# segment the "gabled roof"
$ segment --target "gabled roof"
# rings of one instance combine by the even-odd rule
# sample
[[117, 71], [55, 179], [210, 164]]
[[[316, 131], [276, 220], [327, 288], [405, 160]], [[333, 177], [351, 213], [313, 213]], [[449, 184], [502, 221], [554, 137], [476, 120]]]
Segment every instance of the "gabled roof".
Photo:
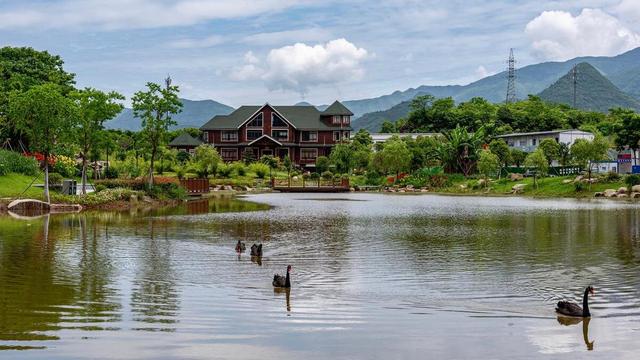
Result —
[[327, 108], [322, 112], [322, 115], [338, 115], [353, 116], [354, 114], [340, 102], [336, 100], [336, 101]]
[[249, 143], [248, 145], [252, 145], [257, 142], [263, 139], [266, 139], [271, 141], [275, 143], [280, 146], [282, 146], [282, 143], [265, 134], [250, 142]]
[[[268, 104], [261, 106], [241, 106], [229, 115], [217, 115], [200, 128], [202, 131], [211, 130], [234, 130], [238, 128], [264, 106], [270, 106], [297, 129], [304, 130], [334, 130], [337, 128], [326, 125], [321, 119], [321, 115], [329, 115], [325, 112], [337, 103], [347, 112], [343, 115], [353, 115], [346, 107], [338, 102], [334, 102], [326, 111], [320, 112], [316, 107], [300, 105], [294, 106], [272, 106]], [[263, 119], [267, 122], [271, 119]], [[343, 129], [348, 129], [348, 127], [343, 127]]]
[[172, 140], [172, 141], [167, 145], [176, 147], [179, 146], [191, 146], [196, 147], [204, 143], [199, 139], [192, 137], [188, 132], [187, 134], [186, 132], [181, 134]]

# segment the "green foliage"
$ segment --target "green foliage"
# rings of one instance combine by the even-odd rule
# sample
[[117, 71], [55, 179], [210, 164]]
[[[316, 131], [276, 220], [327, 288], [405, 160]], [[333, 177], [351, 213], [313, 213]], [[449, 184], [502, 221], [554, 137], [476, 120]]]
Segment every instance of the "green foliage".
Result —
[[64, 178], [61, 174], [55, 173], [50, 173], [49, 176], [49, 185], [57, 185], [61, 184]]
[[602, 178], [604, 182], [612, 183], [619, 182], [621, 179], [621, 175], [615, 172], [610, 171], [605, 174], [604, 175]]
[[449, 171], [461, 173], [466, 176], [470, 175], [477, 161], [478, 155], [478, 151], [484, 143], [484, 139], [485, 135], [484, 128], [480, 128], [476, 132], [472, 133], [466, 129], [458, 126], [454, 129], [443, 133], [444, 139], [440, 143], [437, 149], [438, 157], [442, 163]]
[[191, 155], [189, 152], [183, 151], [179, 151], [176, 156], [177, 161], [181, 164], [183, 164], [187, 163], [191, 159]]
[[558, 158], [557, 158], [561, 166], [567, 166], [572, 160], [570, 149], [570, 146], [566, 143], [563, 142], [559, 144], [558, 153]]
[[640, 146], [640, 115], [631, 110], [617, 109], [613, 109], [610, 116], [617, 118], [619, 122], [615, 128], [616, 138], [615, 143], [620, 148], [628, 147], [636, 151]]
[[244, 149], [242, 155], [242, 160], [246, 163], [244, 164], [249, 164], [257, 160], [253, 151], [253, 150], [247, 147], [247, 148]]
[[101, 184], [99, 184], [95, 186], [95, 192], [100, 192], [106, 189], [107, 189], [105, 185]]
[[324, 156], [318, 156], [316, 160], [316, 171], [320, 173], [323, 173], [328, 170], [330, 165], [330, 159]]
[[222, 163], [222, 159], [215, 148], [207, 144], [202, 144], [196, 148], [193, 156], [190, 163], [193, 168], [200, 177], [207, 177], [211, 174], [215, 174], [219, 165]]
[[5, 164], [0, 162], [0, 176], [3, 176], [8, 174], [8, 169], [5, 165]]
[[583, 192], [583, 191], [587, 190], [587, 186], [584, 182], [580, 181], [576, 182], [574, 182], [574, 186], [575, 192]]
[[341, 143], [334, 146], [330, 154], [330, 162], [334, 165], [337, 172], [342, 173], [350, 173], [351, 169], [353, 168], [354, 164], [353, 150], [350, 144], [345, 143]]
[[384, 120], [381, 125], [380, 130], [380, 132], [385, 133], [394, 133], [398, 132], [396, 128], [396, 127], [395, 123], [387, 120]]
[[230, 164], [231, 167], [233, 172], [237, 176], [245, 176], [247, 171], [246, 165], [242, 162], [241, 161], [237, 161]]
[[76, 176], [76, 161], [72, 158], [65, 156], [61, 155], [56, 157], [56, 161], [54, 165], [53, 170], [58, 173], [67, 178]]
[[153, 172], [154, 164], [160, 146], [164, 144], [169, 127], [177, 123], [170, 116], [181, 111], [182, 104], [178, 97], [179, 90], [177, 86], [173, 86], [163, 87], [157, 84], [150, 82], [146, 84], [148, 91], [137, 91], [132, 98], [132, 106], [134, 115], [142, 120], [142, 133], [149, 148], [150, 161], [149, 178], [149, 185], [153, 185]]
[[375, 153], [372, 158], [371, 165], [372, 169], [382, 174], [399, 174], [400, 172], [409, 170], [412, 159], [412, 155], [405, 142], [395, 135], [386, 141], [382, 150]]
[[486, 177], [484, 178], [497, 174], [500, 169], [500, 160], [497, 155], [493, 154], [489, 149], [481, 151], [478, 160], [477, 165], [478, 171]]
[[547, 158], [546, 158], [542, 149], [538, 148], [527, 156], [524, 163], [525, 166], [535, 168], [534, 185], [538, 188], [538, 184], [536, 179], [538, 176], [543, 177], [547, 175], [549, 167], [549, 163]]
[[38, 163], [35, 159], [30, 157], [26, 157], [19, 153], [11, 151], [0, 149], [0, 164], [2, 164], [6, 174], [11, 173], [15, 173], [22, 174], [30, 176], [34, 176], [38, 173], [39, 169]]
[[263, 179], [269, 174], [270, 170], [269, 166], [263, 163], [260, 162], [256, 162], [249, 165], [249, 167], [250, 171], [254, 172], [258, 178]]
[[640, 175], [636, 174], [630, 174], [625, 177], [625, 183], [628, 187], [630, 191], [632, 187], [636, 185], [640, 185]]
[[260, 158], [260, 162], [261, 162], [265, 164], [269, 167], [270, 176], [272, 170], [277, 169], [280, 165], [280, 159], [271, 155], [264, 155]]
[[576, 164], [589, 170], [589, 177], [591, 173], [591, 162], [605, 160], [607, 156], [607, 151], [609, 148], [609, 144], [605, 138], [597, 134], [592, 141], [584, 139], [577, 139], [571, 147], [570, 150]]
[[523, 164], [527, 156], [527, 153], [521, 150], [516, 148], [512, 148], [510, 151], [510, 155], [512, 163], [519, 167]]
[[221, 178], [226, 178], [230, 177], [230, 176], [233, 171], [233, 169], [231, 165], [222, 163], [218, 166], [217, 171], [218, 176], [223, 177]]
[[112, 204], [119, 201], [130, 201], [133, 195], [140, 197], [144, 194], [143, 192], [121, 188], [116, 188], [112, 189], [108, 188], [107, 189], [97, 192], [90, 193], [84, 196], [76, 195], [68, 195], [54, 194], [52, 197], [56, 203], [66, 203], [79, 204], [85, 206], [96, 206], [106, 204]]
[[554, 160], [558, 159], [560, 154], [560, 145], [554, 139], [550, 138], [546, 138], [541, 141], [538, 147], [541, 149], [550, 164]]
[[331, 180], [333, 178], [334, 174], [330, 171], [325, 171], [321, 173], [321, 175], [322, 179], [327, 180]]
[[502, 139], [495, 139], [490, 142], [489, 147], [490, 151], [497, 156], [502, 167], [507, 166], [512, 160], [512, 154], [510, 149], [506, 142]]

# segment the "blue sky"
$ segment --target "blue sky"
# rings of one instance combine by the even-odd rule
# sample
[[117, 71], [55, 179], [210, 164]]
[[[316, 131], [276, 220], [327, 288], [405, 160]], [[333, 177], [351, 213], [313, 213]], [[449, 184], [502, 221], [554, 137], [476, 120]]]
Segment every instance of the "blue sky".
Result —
[[76, 73], [78, 85], [118, 91], [129, 97], [148, 81], [160, 82], [169, 73], [182, 91], [181, 96], [190, 99], [212, 99], [234, 106], [265, 103], [290, 104], [303, 100], [316, 104], [378, 96], [420, 85], [464, 84], [504, 69], [509, 48], [515, 48], [519, 66], [550, 60], [563, 60], [582, 55], [614, 55], [640, 46], [640, 0], [531, 1], [527, 0], [374, 1], [252, 0], [217, 1], [189, 0], [172, 1], [160, 0], [0, 0], [0, 46], [29, 46], [62, 55], [68, 70]]

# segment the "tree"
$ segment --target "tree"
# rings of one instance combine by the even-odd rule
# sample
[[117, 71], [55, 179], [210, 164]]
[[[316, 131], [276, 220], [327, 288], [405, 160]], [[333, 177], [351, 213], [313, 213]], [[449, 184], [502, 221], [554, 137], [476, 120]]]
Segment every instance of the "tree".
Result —
[[336, 145], [332, 150], [329, 157], [332, 164], [336, 167], [336, 171], [342, 174], [346, 173], [350, 173], [353, 168], [354, 164], [353, 149], [350, 144], [342, 143]]
[[593, 140], [590, 141], [586, 139], [577, 139], [571, 147], [571, 153], [574, 160], [579, 166], [587, 169], [588, 173], [589, 184], [591, 184], [592, 166], [594, 162], [605, 160], [607, 156], [607, 152], [609, 148], [609, 144], [605, 138], [600, 135], [596, 135]]
[[478, 159], [477, 166], [480, 173], [484, 175], [485, 181], [484, 185], [487, 186], [488, 182], [488, 178], [490, 175], [494, 175], [500, 170], [501, 164], [499, 157], [495, 154], [494, 154], [489, 150], [484, 150], [480, 152]]
[[260, 161], [268, 166], [269, 166], [269, 170], [270, 178], [273, 179], [272, 170], [277, 169], [280, 165], [280, 159], [271, 155], [263, 155], [260, 159]]
[[527, 156], [523, 164], [528, 167], [532, 167], [536, 169], [534, 175], [534, 185], [537, 189], [538, 185], [537, 179], [538, 175], [542, 177], [546, 176], [548, 171], [549, 163], [547, 158], [546, 158], [542, 149], [538, 148]]
[[634, 154], [634, 165], [637, 165], [635, 154], [640, 147], [640, 114], [636, 114], [633, 110], [615, 109], [611, 111], [611, 116], [618, 119], [619, 123], [615, 128], [616, 139], [615, 142], [618, 148], [622, 149], [622, 148], [627, 147], [633, 150]]
[[388, 120], [385, 120], [382, 124], [380, 129], [381, 133], [394, 133], [398, 132], [394, 123]]
[[15, 121], [18, 130], [22, 131], [28, 137], [31, 150], [43, 153], [45, 174], [44, 185], [44, 196], [46, 201], [50, 203], [49, 184], [49, 163], [55, 144], [71, 137], [77, 122], [77, 110], [73, 102], [62, 95], [60, 87], [54, 84], [35, 85], [26, 92], [12, 93], [9, 98], [9, 114]]
[[360, 145], [364, 147], [371, 147], [373, 143], [373, 139], [368, 131], [364, 129], [360, 129], [352, 138], [351, 140], [353, 145]]
[[526, 152], [517, 148], [511, 148], [510, 153], [511, 161], [518, 167], [520, 167], [524, 162], [526, 158], [527, 154]]
[[291, 186], [291, 173], [293, 169], [293, 163], [290, 158], [289, 155], [286, 155], [283, 160], [283, 166], [287, 172], [288, 180], [288, 186]]
[[104, 122], [117, 116], [123, 110], [123, 105], [117, 102], [119, 100], [124, 100], [124, 96], [115, 92], [106, 93], [92, 88], [85, 88], [84, 90], [74, 91], [70, 94], [70, 98], [74, 101], [78, 109], [79, 120], [78, 127], [77, 141], [80, 148], [80, 155], [82, 159], [82, 173], [81, 177], [82, 189], [82, 194], [86, 196], [87, 170], [87, 159], [97, 142], [105, 135], [102, 131]]
[[324, 156], [320, 156], [316, 158], [316, 171], [321, 174], [328, 170], [329, 170], [330, 162], [329, 158], [328, 158]]
[[380, 151], [375, 153], [372, 159], [372, 165], [375, 170], [383, 174], [395, 173], [396, 179], [399, 177], [399, 173], [403, 171], [407, 171], [410, 167], [412, 159], [411, 153], [405, 142], [396, 136], [395, 136], [385, 141], [383, 149]]
[[207, 178], [210, 174], [215, 174], [217, 170], [218, 166], [222, 161], [222, 159], [215, 148], [207, 144], [201, 144], [195, 149], [193, 157], [191, 158], [191, 162], [200, 176]]
[[498, 157], [500, 163], [500, 167], [498, 175], [500, 177], [502, 172], [502, 168], [506, 167], [512, 159], [510, 149], [507, 144], [503, 139], [495, 139], [490, 142], [489, 147], [490, 151]]
[[558, 159], [561, 166], [566, 166], [571, 161], [571, 157], [570, 148], [568, 144], [563, 142], [562, 141], [559, 145]]
[[64, 61], [58, 56], [52, 55], [45, 51], [39, 51], [26, 47], [1, 47], [0, 53], [0, 139], [12, 138], [17, 139], [21, 138], [16, 120], [9, 115], [9, 98], [11, 92], [25, 92], [35, 86], [50, 83], [58, 85], [58, 91], [64, 95], [73, 90], [75, 74], [66, 72], [63, 68]]
[[153, 178], [154, 164], [159, 148], [166, 140], [166, 135], [170, 126], [177, 124], [170, 116], [181, 111], [182, 104], [178, 97], [179, 87], [169, 85], [164, 88], [157, 84], [150, 82], [146, 84], [148, 91], [139, 91], [135, 93], [132, 99], [132, 104], [134, 115], [142, 120], [142, 133], [145, 137], [150, 151], [149, 186], [153, 186]]
[[248, 147], [243, 150], [242, 157], [244, 163], [247, 164], [254, 162], [256, 160], [254, 152], [251, 148]]
[[443, 132], [443, 139], [440, 143], [437, 150], [439, 159], [448, 171], [460, 172], [466, 176], [470, 175], [476, 163], [477, 159], [478, 151], [484, 143], [484, 128], [479, 129], [472, 134], [465, 129], [458, 126], [454, 130]]
[[552, 164], [552, 160], [558, 160], [560, 151], [560, 146], [558, 142], [551, 138], [547, 138], [540, 141], [540, 142], [538, 147], [542, 150], [550, 165]]

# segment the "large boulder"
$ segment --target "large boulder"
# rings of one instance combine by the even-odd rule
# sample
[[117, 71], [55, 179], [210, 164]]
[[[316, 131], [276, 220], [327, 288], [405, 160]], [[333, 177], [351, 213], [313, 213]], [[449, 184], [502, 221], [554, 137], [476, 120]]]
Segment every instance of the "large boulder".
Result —
[[629, 195], [622, 193], [623, 194], [619, 194], [618, 193], [617, 198], [628, 198], [629, 196]]
[[608, 189], [604, 190], [604, 196], [607, 197], [613, 197], [617, 196], [617, 190], [613, 189]]
[[524, 189], [526, 186], [526, 184], [517, 184], [512, 187], [512, 192], [515, 194], [519, 193], [524, 191]]
[[523, 174], [515, 173], [511, 173], [510, 176], [510, 180], [513, 181], [518, 181], [523, 180], [524, 177]]
[[583, 180], [584, 178], [584, 176], [580, 175], [578, 175], [574, 180], [574, 182], [579, 182]]
[[626, 187], [620, 187], [618, 190], [618, 194], [626, 194], [628, 191]]
[[630, 195], [630, 197], [635, 199], [636, 198], [640, 198], [640, 192], [632, 192]]
[[640, 185], [634, 185], [633, 187], [632, 185], [631, 191], [634, 192], [640, 192]]

